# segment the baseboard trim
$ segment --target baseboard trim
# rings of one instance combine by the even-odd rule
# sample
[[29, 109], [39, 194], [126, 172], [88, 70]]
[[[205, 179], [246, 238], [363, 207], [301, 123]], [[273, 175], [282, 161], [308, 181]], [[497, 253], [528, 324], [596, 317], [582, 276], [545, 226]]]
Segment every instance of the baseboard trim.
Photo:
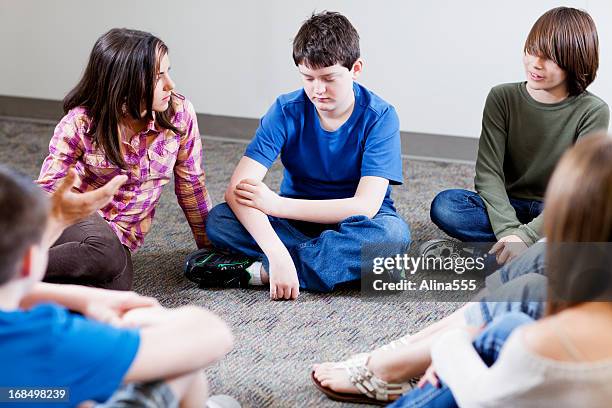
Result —
[[[473, 164], [476, 158], [478, 143], [478, 139], [468, 137], [410, 132], [401, 131], [402, 145], [402, 155], [411, 159]], [[62, 116], [62, 101], [0, 95], [0, 116], [40, 123], [57, 123]], [[251, 138], [259, 124], [259, 119], [197, 113], [201, 134], [206, 138], [231, 142], [247, 143]]]

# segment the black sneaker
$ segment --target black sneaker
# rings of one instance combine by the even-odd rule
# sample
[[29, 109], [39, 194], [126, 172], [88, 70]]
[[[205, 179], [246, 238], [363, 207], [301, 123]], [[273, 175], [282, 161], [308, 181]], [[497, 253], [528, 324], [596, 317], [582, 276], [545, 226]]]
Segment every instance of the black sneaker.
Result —
[[420, 247], [419, 250], [420, 255], [424, 258], [436, 257], [437, 258], [458, 258], [473, 257], [476, 253], [476, 249], [457, 241], [446, 239], [436, 239], [424, 242]]
[[185, 276], [191, 281], [196, 283], [201, 287], [246, 288], [251, 278], [250, 274], [246, 269], [256, 261], [241, 255], [224, 253], [216, 250], [201, 249], [190, 254], [185, 261], [184, 272]]

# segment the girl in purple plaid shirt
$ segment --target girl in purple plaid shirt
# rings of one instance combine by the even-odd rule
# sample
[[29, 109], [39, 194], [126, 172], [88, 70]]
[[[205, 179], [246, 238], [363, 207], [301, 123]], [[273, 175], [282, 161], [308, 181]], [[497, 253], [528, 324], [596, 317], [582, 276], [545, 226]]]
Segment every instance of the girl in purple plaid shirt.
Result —
[[174, 92], [174, 83], [169, 75], [170, 65], [167, 45], [150, 33], [126, 29], [112, 29], [97, 40], [82, 78], [64, 100], [65, 115], [56, 128], [49, 147], [49, 154], [43, 163], [38, 182], [48, 192], [53, 192], [72, 166], [80, 177], [75, 188], [80, 192], [90, 191], [105, 184], [116, 175], [127, 175], [127, 180], [109, 204], [97, 213], [65, 230], [50, 250], [45, 280], [49, 282], [74, 283], [107, 288], [127, 290], [131, 288], [133, 272], [131, 253], [141, 247], [150, 227], [163, 187], [174, 175], [176, 196], [190, 226], [198, 247], [206, 247], [205, 223], [211, 203], [205, 184], [205, 175], [201, 163], [202, 146], [194, 108], [184, 97]]

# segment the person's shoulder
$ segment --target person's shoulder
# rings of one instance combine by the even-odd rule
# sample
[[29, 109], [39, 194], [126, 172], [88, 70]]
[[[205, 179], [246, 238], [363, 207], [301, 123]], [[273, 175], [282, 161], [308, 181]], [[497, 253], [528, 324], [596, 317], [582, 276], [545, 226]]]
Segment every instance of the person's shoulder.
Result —
[[354, 89], [357, 101], [365, 108], [367, 113], [379, 118], [390, 114], [396, 116], [394, 107], [388, 102], [374, 92], [367, 88], [363, 85], [356, 82], [354, 84]]
[[577, 97], [578, 102], [593, 109], [598, 109], [603, 108], [609, 110], [607, 103], [603, 99], [587, 90]]
[[508, 83], [504, 83], [493, 86], [490, 90], [489, 95], [491, 96], [503, 98], [512, 97], [516, 97], [520, 96], [521, 90], [521, 86], [523, 86], [523, 82], [512, 82]]
[[62, 128], [63, 131], [71, 136], [76, 132], [83, 134], [87, 133], [92, 123], [92, 119], [86, 107], [81, 106], [77, 106], [69, 110], [64, 116], [60, 122], [58, 126]]
[[558, 315], [541, 319], [535, 324], [527, 325], [520, 330], [517, 334], [517, 342], [522, 345], [526, 353], [530, 353], [534, 355], [553, 360], [562, 359], [565, 354], [565, 350], [562, 343], [559, 340], [558, 330], [554, 327], [558, 324]]
[[171, 106], [169, 119], [171, 124], [177, 128], [185, 131], [185, 136], [190, 133], [186, 131], [194, 124], [198, 124], [197, 113], [193, 104], [187, 97], [173, 90], [171, 98]]
[[181, 94], [177, 92], [173, 92], [171, 99], [172, 107], [172, 118], [171, 120], [175, 126], [183, 122], [187, 122], [188, 119], [192, 118], [196, 118], [196, 114], [195, 109], [191, 101]]
[[309, 101], [302, 87], [300, 89], [287, 93], [282, 94], [278, 96], [268, 110], [265, 116], [268, 120], [279, 121], [286, 120], [286, 119], [299, 121], [305, 114], [306, 109], [308, 106]]
[[[22, 334], [31, 333], [37, 336], [42, 333], [51, 334], [55, 331], [55, 328], [64, 324], [68, 318], [70, 313], [66, 308], [52, 304], [42, 304], [36, 306], [29, 310], [19, 310], [11, 313], [11, 321], [13, 327], [19, 327]], [[41, 336], [40, 340], [44, 339]]]
[[302, 109], [307, 100], [304, 90], [301, 87], [300, 89], [287, 93], [279, 95], [276, 99], [276, 105], [277, 103], [282, 110], [288, 109]]

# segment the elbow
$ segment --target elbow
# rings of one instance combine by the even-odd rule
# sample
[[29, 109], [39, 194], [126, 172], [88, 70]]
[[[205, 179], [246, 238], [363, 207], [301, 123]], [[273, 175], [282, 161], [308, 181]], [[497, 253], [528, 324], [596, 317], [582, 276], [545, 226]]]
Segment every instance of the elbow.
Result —
[[356, 195], [353, 199], [352, 211], [350, 215], [355, 216], [359, 215], [366, 216], [369, 220], [375, 217], [379, 211], [382, 204], [383, 199], [377, 200], [368, 198], [364, 195]]
[[220, 350], [220, 358], [224, 356], [228, 353], [234, 348], [235, 340], [234, 336], [229, 326], [225, 321], [219, 320], [217, 331], [218, 342]]
[[361, 215], [365, 216], [370, 219], [372, 219], [378, 212], [380, 208], [380, 205], [376, 206], [375, 206], [370, 203], [359, 203], [356, 207], [353, 215]]
[[363, 215], [364, 215], [370, 219], [374, 218], [374, 216], [378, 213], [378, 209], [372, 208], [366, 208]]
[[226, 355], [234, 348], [235, 340], [234, 336], [228, 324], [221, 320], [218, 321], [218, 322], [207, 330], [207, 335], [211, 337], [211, 333], [213, 334], [215, 341], [216, 355], [212, 357], [216, 360], [220, 360]]
[[228, 187], [225, 192], [224, 194], [224, 198], [225, 202], [229, 204], [230, 203], [232, 194], [231, 195], [230, 188]]
[[[214, 360], [219, 360], [232, 350], [234, 346], [234, 336], [228, 324], [215, 314], [203, 308], [194, 307], [193, 312], [196, 316], [197, 324], [191, 327], [198, 327], [202, 341], [200, 344], [210, 344], [211, 342], [215, 345], [213, 355], [208, 355]], [[212, 350], [202, 350], [206, 353], [210, 353]]]
[[222, 343], [224, 348], [225, 348], [225, 352], [222, 354], [224, 355], [228, 353], [234, 349], [234, 345], [235, 341], [234, 335], [227, 323], [223, 322], [223, 332], [221, 342]]
[[236, 203], [235, 198], [234, 192], [235, 188], [235, 184], [231, 183], [230, 183], [224, 193], [224, 199], [227, 204], [231, 206], [235, 204]]

